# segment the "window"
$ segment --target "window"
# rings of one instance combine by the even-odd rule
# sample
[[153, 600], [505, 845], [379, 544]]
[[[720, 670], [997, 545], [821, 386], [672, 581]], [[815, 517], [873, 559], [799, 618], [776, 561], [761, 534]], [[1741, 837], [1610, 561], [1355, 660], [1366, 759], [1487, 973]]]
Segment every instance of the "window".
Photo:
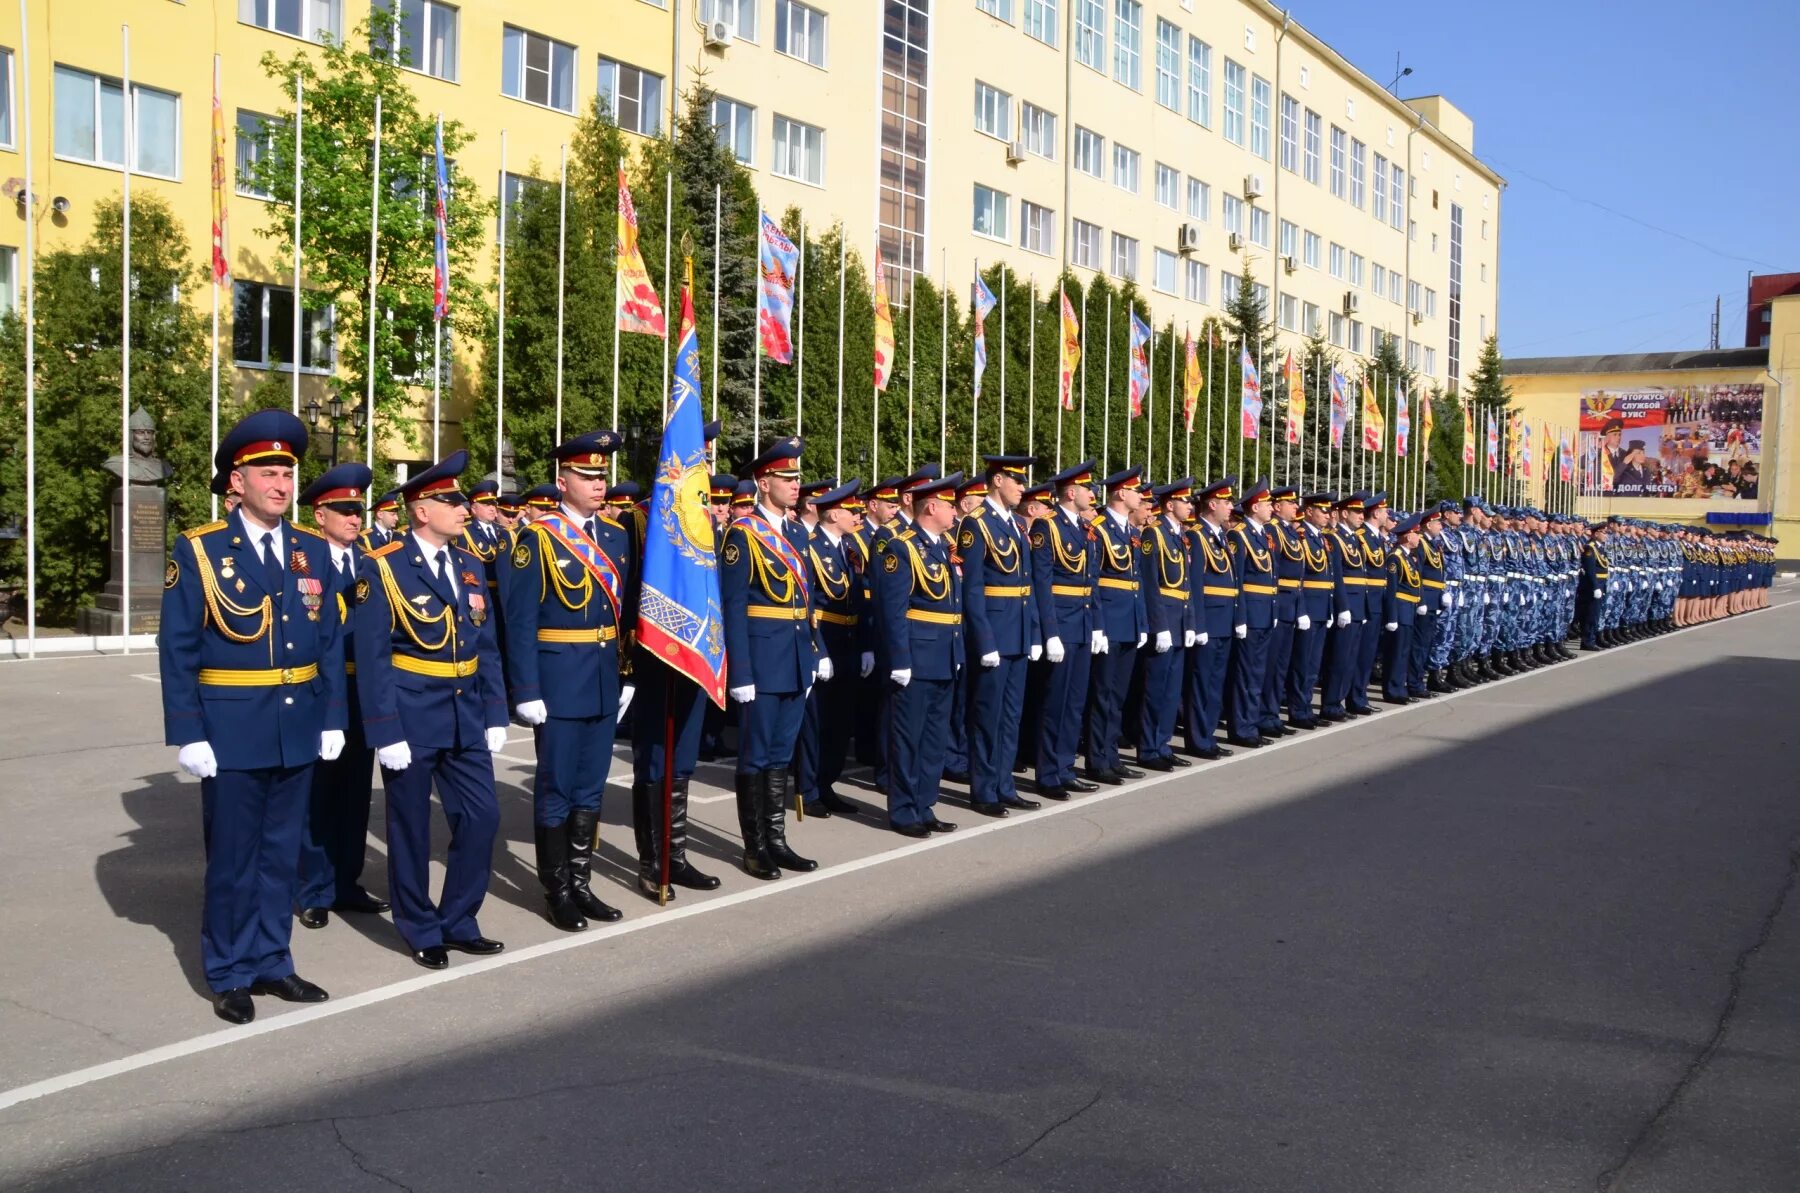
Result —
[[1251, 204], [1250, 211], [1250, 238], [1253, 243], [1264, 248], [1270, 247], [1271, 227], [1270, 211]]
[[1243, 66], [1228, 58], [1225, 62], [1224, 116], [1224, 134], [1227, 140], [1240, 146], [1246, 143], [1245, 101], [1246, 71]]
[[1390, 225], [1397, 230], [1403, 226], [1404, 218], [1404, 170], [1396, 164], [1392, 169], [1389, 221]]
[[734, 36], [739, 39], [752, 42], [757, 41], [758, 32], [757, 21], [759, 0], [703, 0], [701, 7], [702, 18], [709, 22], [716, 21], [723, 22], [730, 27]]
[[398, 41], [391, 49], [391, 56], [408, 67], [432, 76], [454, 82], [458, 77], [458, 10], [437, 0], [386, 0], [377, 6], [392, 12], [397, 1], [396, 26]]
[[1141, 90], [1141, 52], [1142, 6], [1139, 0], [1114, 0], [1115, 15], [1114, 34], [1113, 79], [1135, 90]]
[[[509, 25], [504, 27], [503, 42], [502, 89], [504, 95], [564, 112], [572, 112], [574, 108], [575, 76], [575, 47]], [[600, 94], [604, 97], [609, 94], [603, 77]], [[618, 116], [619, 108], [615, 103], [611, 110]]]
[[1122, 280], [1133, 281], [1137, 280], [1138, 260], [1138, 240], [1116, 232], [1112, 236], [1111, 273]]
[[0, 317], [17, 311], [19, 299], [18, 272], [18, 248], [0, 246]]
[[1385, 223], [1387, 207], [1387, 160], [1383, 155], [1375, 154], [1373, 161], [1373, 201], [1370, 211], [1377, 220]]
[[13, 113], [12, 55], [10, 51], [0, 48], [0, 145], [10, 148], [14, 146]]
[[1364, 270], [1365, 260], [1362, 255], [1352, 252], [1349, 256], [1349, 281], [1354, 286], [1361, 287], [1364, 282]]
[[1206, 127], [1211, 128], [1210, 100], [1211, 94], [1211, 69], [1212, 51], [1208, 44], [1196, 37], [1190, 36], [1188, 42], [1188, 118]]
[[1179, 210], [1180, 178], [1180, 171], [1159, 162], [1156, 165], [1156, 185], [1155, 198], [1157, 203], [1172, 210]]
[[1417, 281], [1407, 281], [1407, 311], [1412, 312], [1421, 310], [1421, 284]]
[[1348, 320], [1348, 347], [1353, 352], [1359, 353], [1363, 352], [1363, 336], [1364, 328], [1362, 323], [1357, 320]]
[[777, 52], [822, 68], [826, 67], [827, 29], [827, 17], [825, 13], [794, 0], [776, 0], [775, 48]]
[[1430, 249], [1434, 255], [1438, 250], [1439, 235], [1435, 231], [1431, 234]]
[[1011, 141], [1011, 118], [1012, 104], [1010, 95], [978, 80], [975, 84], [975, 126], [978, 131], [1006, 141]]
[[1486, 240], [1489, 238], [1488, 229], [1489, 225], [1487, 220], [1481, 220], [1480, 226], [1481, 239]]
[[1054, 210], [1021, 200], [1021, 247], [1029, 251], [1045, 255], [1054, 254], [1055, 216]]
[[1342, 280], [1346, 277], [1346, 251], [1343, 246], [1334, 242], [1330, 244], [1329, 257], [1330, 265], [1329, 272], [1332, 277]]
[[1106, 41], [1105, 30], [1105, 10], [1103, 0], [1073, 0], [1075, 7], [1075, 51], [1077, 61], [1097, 71], [1105, 72]]
[[1075, 265], [1096, 270], [1101, 269], [1101, 239], [1102, 231], [1099, 226], [1077, 219], [1072, 221], [1072, 259]]
[[1320, 182], [1321, 172], [1321, 145], [1322, 119], [1319, 114], [1309, 109], [1304, 113], [1304, 142], [1303, 175], [1305, 180], [1316, 185]]
[[1299, 103], [1293, 97], [1282, 94], [1279, 139], [1279, 166], [1292, 172], [1299, 172]]
[[1021, 135], [1028, 152], [1054, 161], [1057, 156], [1057, 118], [1055, 114], [1027, 102], [1021, 104]]
[[755, 161], [754, 148], [756, 140], [755, 107], [723, 96], [718, 96], [712, 101], [711, 118], [720, 144], [731, 150], [736, 161], [747, 166], [753, 166]]
[[1285, 294], [1279, 300], [1279, 325], [1282, 329], [1290, 331], [1300, 331], [1299, 301], [1296, 296]]
[[1180, 29], [1170, 22], [1159, 18], [1157, 24], [1156, 77], [1156, 103], [1178, 113], [1181, 109], [1182, 95], [1181, 61], [1182, 34]]
[[275, 128], [269, 117], [239, 109], [236, 119], [236, 192], [241, 195], [266, 199], [272, 197], [269, 193], [260, 189], [255, 181], [255, 173], [259, 163], [272, 154]]
[[602, 57], [598, 61], [598, 85], [599, 95], [618, 127], [649, 137], [659, 136], [662, 130], [663, 98], [663, 77], [630, 65]]
[[1059, 27], [1058, 10], [1061, 0], [1024, 0], [1023, 15], [1023, 27], [1026, 34], [1054, 48], [1058, 43], [1058, 31]]
[[1298, 257], [1298, 226], [1289, 221], [1281, 220], [1279, 226], [1279, 251], [1281, 255], [1288, 257]]
[[1347, 134], [1340, 128], [1332, 126], [1330, 134], [1330, 192], [1334, 197], [1343, 198], [1347, 196]]
[[319, 40], [322, 33], [335, 39], [341, 37], [341, 16], [339, 0], [239, 0], [239, 20], [243, 23], [309, 40]]
[[1187, 184], [1187, 213], [1190, 218], [1201, 221], [1210, 220], [1210, 185], [1199, 179], [1190, 177]]
[[1113, 181], [1115, 185], [1134, 194], [1138, 193], [1140, 181], [1140, 156], [1138, 152], [1116, 143], [1113, 150]]
[[1104, 176], [1104, 155], [1105, 145], [1104, 138], [1088, 129], [1076, 126], [1074, 133], [1074, 166], [1077, 170], [1097, 178]]
[[1406, 363], [1408, 368], [1417, 370], [1420, 362], [1420, 345], [1414, 341], [1407, 344], [1406, 355]]
[[979, 10], [1006, 22], [1011, 23], [1012, 19], [1012, 0], [976, 0], [976, 5]]
[[1436, 318], [1436, 292], [1430, 288], [1424, 288], [1424, 297], [1423, 312], [1426, 318]]
[[819, 186], [824, 184], [824, 130], [777, 114], [774, 119], [774, 150], [772, 171], [775, 175]]
[[1371, 263], [1371, 281], [1370, 288], [1378, 296], [1384, 296], [1386, 291], [1386, 269], [1378, 263]]
[[[290, 287], [235, 280], [233, 303], [233, 359], [240, 367], [292, 370], [293, 340], [293, 292]], [[305, 372], [330, 373], [333, 363], [333, 309], [314, 310], [302, 308], [301, 319], [300, 369]]]
[[1208, 278], [1208, 267], [1203, 263], [1191, 259], [1185, 262], [1185, 296], [1188, 301], [1204, 302]]
[[1159, 248], [1154, 250], [1152, 288], [1160, 292], [1175, 294], [1177, 283], [1177, 254], [1164, 249]]
[[1350, 203], [1360, 210], [1366, 205], [1366, 146], [1359, 140], [1352, 140], [1351, 151], [1351, 176]]
[[1335, 346], [1343, 347], [1345, 343], [1345, 317], [1333, 310], [1329, 316], [1329, 342]]
[[980, 184], [974, 184], [974, 196], [973, 231], [979, 235], [1005, 240], [1009, 235], [1008, 216], [1010, 196]]
[[1427, 347], [1424, 350], [1424, 371], [1429, 375], [1435, 376], [1437, 372], [1437, 356], [1435, 348]]
[[[123, 86], [119, 81], [59, 65], [54, 68], [54, 151], [57, 157], [101, 166], [122, 167], [125, 153]], [[136, 110], [133, 172], [176, 179], [180, 163], [180, 101], [177, 95], [133, 83]]]
[[526, 175], [503, 171], [500, 177], [500, 202], [505, 211], [510, 236], [518, 220], [518, 210], [526, 195], [541, 193], [549, 184], [543, 180]]
[[1309, 336], [1317, 334], [1320, 329], [1320, 307], [1316, 304], [1308, 302], [1302, 305], [1302, 322], [1300, 330], [1305, 334]]
[[1253, 154], [1267, 161], [1271, 156], [1271, 126], [1272, 89], [1269, 81], [1253, 75], [1252, 79], [1251, 130], [1250, 148]]
[[1316, 269], [1320, 267], [1322, 239], [1318, 234], [1308, 231], [1303, 235], [1303, 262], [1306, 266]]
[[1488, 282], [1488, 265], [1485, 263], [1480, 263], [1479, 270], [1480, 281], [1484, 283]]
[[1258, 309], [1266, 315], [1269, 309], [1270, 291], [1267, 285], [1260, 283], [1252, 283], [1251, 288], [1252, 298]]
[[1241, 281], [1240, 276], [1222, 269], [1220, 276], [1219, 303], [1220, 307], [1229, 307], [1238, 295]]
[[1397, 304], [1401, 301], [1402, 274], [1398, 271], [1390, 270], [1388, 276], [1388, 299]]
[[1228, 193], [1223, 196], [1222, 205], [1222, 218], [1225, 230], [1229, 233], [1235, 233], [1241, 236], [1244, 232], [1244, 201], [1234, 194]]

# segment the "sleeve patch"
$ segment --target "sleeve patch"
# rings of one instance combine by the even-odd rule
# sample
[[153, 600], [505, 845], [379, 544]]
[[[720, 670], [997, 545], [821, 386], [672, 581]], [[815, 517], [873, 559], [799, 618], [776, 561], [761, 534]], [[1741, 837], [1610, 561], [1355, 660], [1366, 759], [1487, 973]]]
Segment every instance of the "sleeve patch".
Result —
[[974, 535], [972, 531], [968, 530], [964, 530], [959, 539], [960, 545], [964, 548], [968, 548], [972, 546], [974, 542]]
[[369, 599], [371, 588], [369, 581], [365, 578], [359, 578], [356, 582], [354, 589], [354, 598], [357, 604], [363, 604]]
[[166, 567], [164, 585], [165, 589], [172, 589], [179, 582], [179, 567], [177, 562], [171, 558]]
[[886, 572], [891, 573], [897, 572], [899, 567], [900, 561], [897, 555], [890, 553], [884, 557], [884, 568]]
[[1045, 536], [1044, 532], [1040, 530], [1033, 533], [1031, 537], [1031, 543], [1034, 548], [1040, 549], [1045, 546]]
[[523, 569], [529, 566], [531, 559], [530, 549], [525, 543], [521, 543], [512, 551], [512, 563], [515, 568]]
[[737, 563], [741, 555], [738, 545], [734, 542], [728, 542], [723, 549], [721, 556], [723, 562], [729, 566]]

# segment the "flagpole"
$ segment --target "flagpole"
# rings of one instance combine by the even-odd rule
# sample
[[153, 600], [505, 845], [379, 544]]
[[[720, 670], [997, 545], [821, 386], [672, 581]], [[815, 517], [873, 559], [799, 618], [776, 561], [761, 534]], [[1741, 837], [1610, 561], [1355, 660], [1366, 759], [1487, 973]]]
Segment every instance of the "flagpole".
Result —
[[1035, 275], [1029, 275], [1030, 300], [1028, 308], [1030, 316], [1028, 335], [1028, 359], [1027, 438], [1024, 455], [1035, 455], [1035, 354], [1036, 322], [1038, 315]]
[[[301, 235], [302, 231], [303, 99], [303, 77], [297, 73], [294, 78], [295, 98], [294, 139], [294, 190], [292, 306], [291, 367], [291, 414], [299, 418], [302, 317], [301, 283], [302, 263]], [[297, 516], [300, 485], [295, 485], [290, 510]], [[125, 191], [129, 194], [129, 170], [126, 170]], [[132, 133], [128, 126], [127, 141], [131, 139]], [[126, 205], [128, 229], [129, 201]]]
[[[553, 442], [560, 444], [563, 440], [564, 364], [565, 330], [566, 224], [568, 146], [566, 142], [560, 147], [558, 252], [557, 271], [557, 311], [555, 377], [555, 433]], [[499, 477], [500, 484], [503, 488], [505, 477]]]
[[[718, 370], [720, 350], [719, 342], [720, 298], [722, 258], [722, 184], [715, 184], [714, 287], [711, 296], [712, 318], [711, 389], [712, 404], [710, 416], [714, 421], [718, 418], [719, 398]], [[712, 459], [716, 466], [717, 441], [709, 447]], [[616, 426], [616, 400], [615, 396], [615, 422]], [[615, 347], [615, 370], [617, 353]], [[756, 331], [760, 338], [760, 327]], [[616, 375], [615, 371], [615, 395], [616, 391]]]
[[838, 335], [837, 352], [836, 402], [837, 406], [836, 414], [837, 432], [835, 473], [841, 476], [843, 472], [843, 438], [844, 382], [843, 372], [847, 247], [847, 234], [841, 222], [838, 227], [840, 245], [840, 262], [839, 295], [837, 326]]
[[1239, 415], [1240, 433], [1238, 438], [1237, 471], [1239, 485], [1244, 484], [1242, 467], [1243, 463], [1244, 435], [1242, 412], [1242, 393], [1243, 389], [1242, 366], [1242, 355], [1240, 342], [1234, 339], [1233, 344], [1233, 358], [1237, 359], [1240, 367], [1240, 408]]
[[796, 291], [794, 320], [795, 324], [795, 378], [796, 384], [795, 435], [798, 439], [803, 433], [804, 326], [805, 322], [804, 292], [806, 257], [806, 225], [803, 218], [799, 228], [800, 235], [795, 287]]
[[[940, 461], [947, 457], [948, 379], [948, 317], [949, 299], [948, 254], [947, 248], [942, 250], [941, 261], [944, 283], [941, 293], [940, 360]], [[864, 478], [871, 481], [875, 478]]]
[[1171, 321], [1170, 328], [1171, 344], [1168, 367], [1168, 411], [1171, 422], [1168, 434], [1165, 455], [1164, 481], [1168, 480], [1173, 468], [1173, 450], [1176, 434], [1177, 407], [1176, 402], [1176, 363], [1177, 355], [1174, 329]]
[[[1006, 305], [1008, 284], [1006, 263], [1002, 261], [1000, 265], [1000, 292], [999, 301], [1000, 323], [1000, 380], [998, 413], [999, 419], [998, 445], [1001, 453], [1006, 452], [1006, 393], [1007, 347]], [[971, 470], [976, 465], [972, 460]]]
[[[442, 355], [442, 316], [437, 312], [434, 300], [434, 341], [432, 427], [432, 461], [440, 460]], [[436, 144], [441, 151], [442, 140], [441, 136], [442, 116], [440, 111], [436, 123]], [[500, 214], [503, 243], [504, 233], [505, 209], [503, 203]], [[449, 281], [447, 274], [443, 279], [447, 301]]]
[[[611, 371], [611, 413], [608, 426], [616, 429], [619, 425], [621, 326], [620, 316], [622, 296], [621, 261], [623, 243], [617, 231], [624, 215], [618, 206], [623, 203], [625, 194], [624, 161], [622, 156], [617, 165], [618, 173], [615, 208], [614, 279], [615, 283]], [[713, 398], [717, 400], [716, 375]], [[717, 308], [717, 297], [715, 292], [715, 313]], [[715, 366], [716, 362], [716, 338], [715, 334]]]
[[1205, 470], [1211, 472], [1211, 433], [1213, 425], [1215, 349], [1214, 338], [1216, 334], [1216, 329], [1207, 328], [1203, 322], [1203, 330], [1208, 342], [1208, 359], [1206, 379], [1206, 419], [1204, 461]]
[[[665, 217], [664, 221], [665, 261], [664, 286], [661, 292], [665, 297], [671, 293], [672, 268], [673, 220], [672, 191], [673, 181], [673, 162], [672, 158], [665, 164]], [[671, 340], [667, 333], [666, 316], [663, 334], [661, 393], [663, 397], [663, 422], [667, 422], [670, 389], [669, 380]], [[760, 345], [760, 329], [757, 338]], [[502, 135], [504, 147], [504, 130]]]
[[[1058, 361], [1058, 385], [1055, 398], [1057, 414], [1055, 466], [1052, 471], [1059, 471], [1061, 467], [1063, 445], [1064, 397], [1062, 389], [1062, 367], [1066, 351], [1066, 332], [1063, 322], [1063, 312], [1066, 299], [1066, 283], [1059, 274], [1058, 299], [1055, 322], [1057, 327]], [[1074, 381], [1072, 374], [1068, 381], [1072, 388]]]
[[27, 657], [36, 658], [37, 623], [36, 612], [38, 536], [36, 517], [35, 357], [35, 243], [36, 197], [34, 186], [32, 123], [32, 80], [27, 0], [19, 0], [20, 22], [20, 58], [23, 167], [25, 183], [26, 216], [23, 233], [24, 263], [21, 275], [24, 300], [25, 421], [27, 570]]
[[[979, 262], [977, 257], [972, 260], [974, 283], [972, 289], [971, 312], [973, 326], [983, 353], [982, 366], [985, 370], [985, 317], [982, 311], [978, 288], [982, 285]], [[970, 420], [970, 456], [972, 463], [978, 450], [978, 409], [981, 375], [974, 372], [975, 357], [972, 345], [972, 378]]]
[[[1146, 455], [1145, 474], [1150, 475], [1154, 465], [1154, 362], [1155, 332], [1152, 328], [1146, 342], [1146, 388], [1144, 399], [1146, 430]], [[1127, 468], [1131, 467], [1132, 461], [1128, 457], [1123, 464]], [[1147, 314], [1154, 317], [1147, 303]]]
[[[216, 459], [219, 427], [219, 334], [220, 312], [219, 277], [214, 267], [209, 272], [211, 276], [211, 331], [209, 358], [210, 418], [209, 459]], [[219, 139], [222, 121], [220, 92], [221, 88], [221, 54], [213, 55], [213, 100], [214, 122], [209, 152], [211, 161], [221, 165]], [[225, 211], [221, 174], [211, 178], [215, 193], [214, 201], [221, 216]], [[376, 157], [378, 174], [379, 151], [380, 98], [377, 94], [376, 107]], [[210, 518], [216, 521], [218, 514], [218, 496], [213, 494], [210, 501]], [[222, 253], [225, 247], [222, 240], [214, 244], [214, 253]], [[31, 222], [32, 211], [28, 208], [26, 224]], [[26, 192], [29, 197], [30, 184], [27, 180]], [[224, 224], [217, 229], [222, 237]]]
[[[1185, 441], [1184, 446], [1184, 474], [1191, 476], [1192, 472], [1192, 435], [1191, 422], [1187, 421], [1184, 414]], [[1191, 341], [1191, 325], [1184, 324], [1184, 369], [1186, 365], [1186, 353], [1189, 341]], [[1165, 482], [1170, 481], [1171, 477], [1164, 477]]]
[[907, 246], [908, 288], [908, 360], [907, 397], [907, 469], [909, 473], [913, 470], [914, 448], [914, 395], [915, 327], [917, 266], [913, 259], [914, 247], [910, 241]]
[[[754, 326], [756, 330], [753, 354], [753, 371], [752, 458], [761, 453], [760, 425], [762, 346], [761, 321], [763, 310], [762, 286], [760, 280], [760, 259], [762, 236], [763, 207], [759, 196], [755, 225], [756, 233], [756, 255], [758, 283], [756, 287], [755, 314]], [[665, 281], [665, 294], [668, 285]], [[718, 298], [715, 294], [715, 307]]]
[[[122, 634], [121, 638], [122, 654], [130, 655], [131, 621], [131, 465], [132, 459], [130, 426], [131, 380], [131, 177], [136, 145], [130, 62], [130, 26], [124, 24], [122, 31], [122, 87], [124, 138], [124, 162], [122, 171], [121, 418], [121, 463], [122, 467], [120, 537]], [[298, 326], [298, 296], [296, 291], [296, 330]], [[300, 195], [296, 182], [296, 203]], [[296, 356], [296, 385], [298, 376]]]
[[[1088, 295], [1091, 287], [1091, 283], [1083, 289], [1083, 301], [1080, 322], [1081, 403], [1080, 424], [1080, 444], [1076, 455], [1083, 458], [1087, 449], [1087, 438], [1086, 379], [1089, 361], [1087, 350], [1088, 312]], [[1059, 458], [1057, 469], [1061, 469], [1063, 461]]]
[[[1106, 333], [1102, 392], [1103, 422], [1103, 449], [1101, 455], [1101, 471], [1103, 475], [1108, 471], [1110, 459], [1110, 377], [1112, 334], [1112, 295], [1110, 289], [1107, 296], [1105, 329]], [[1126, 427], [1128, 438], [1130, 428], [1129, 411], [1127, 411]], [[1129, 437], [1126, 450], [1129, 454]]]
[[[374, 465], [376, 348], [378, 296], [377, 291], [382, 133], [383, 129], [383, 97], [378, 93], [375, 98], [374, 119], [372, 197], [369, 262], [368, 343], [365, 377], [366, 388], [365, 395], [365, 463], [372, 469]], [[215, 432], [217, 412], [215, 367], [215, 400], [214, 404]], [[215, 286], [215, 322], [217, 317], [216, 284]]]
[[[496, 455], [496, 473], [501, 470], [501, 455], [504, 438], [504, 386], [506, 283], [507, 209], [503, 187], [499, 221], [498, 284], [496, 315], [496, 361], [497, 365], [496, 392], [496, 434], [494, 448]], [[500, 164], [502, 181], [506, 173], [508, 134], [503, 127], [500, 131]], [[437, 453], [435, 422], [436, 414], [434, 410], [434, 457]], [[617, 322], [615, 309], [615, 327]]]

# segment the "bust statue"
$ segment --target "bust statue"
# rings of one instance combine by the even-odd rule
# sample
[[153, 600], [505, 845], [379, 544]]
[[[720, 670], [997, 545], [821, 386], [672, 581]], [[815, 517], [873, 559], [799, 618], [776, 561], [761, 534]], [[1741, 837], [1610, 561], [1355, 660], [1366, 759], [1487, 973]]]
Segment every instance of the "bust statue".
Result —
[[[155, 456], [156, 427], [152, 417], [141, 406], [132, 415], [128, 424], [131, 442], [131, 455], [129, 461], [129, 482], [133, 484], [162, 484], [170, 477], [172, 470], [168, 464]], [[104, 467], [114, 475], [127, 480], [127, 465], [118, 455], [105, 460]]]

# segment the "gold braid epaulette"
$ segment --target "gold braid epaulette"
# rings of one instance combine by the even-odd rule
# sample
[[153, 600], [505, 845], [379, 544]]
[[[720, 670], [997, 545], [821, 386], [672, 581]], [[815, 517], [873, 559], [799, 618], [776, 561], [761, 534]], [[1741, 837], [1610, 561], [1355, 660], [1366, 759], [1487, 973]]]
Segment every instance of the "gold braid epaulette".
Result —
[[225, 520], [217, 520], [182, 532], [182, 536], [190, 540], [197, 540], [200, 536], [227, 528], [230, 523]]
[[[390, 604], [390, 633], [396, 628], [403, 629], [410, 640], [422, 650], [429, 653], [441, 650], [449, 643], [454, 630], [454, 605], [446, 604], [439, 614], [428, 617], [417, 611], [408, 602], [385, 558], [391, 547], [400, 545], [397, 539], [396, 543], [371, 554]], [[443, 635], [435, 644], [425, 642], [413, 626], [434, 626], [443, 625]]]

